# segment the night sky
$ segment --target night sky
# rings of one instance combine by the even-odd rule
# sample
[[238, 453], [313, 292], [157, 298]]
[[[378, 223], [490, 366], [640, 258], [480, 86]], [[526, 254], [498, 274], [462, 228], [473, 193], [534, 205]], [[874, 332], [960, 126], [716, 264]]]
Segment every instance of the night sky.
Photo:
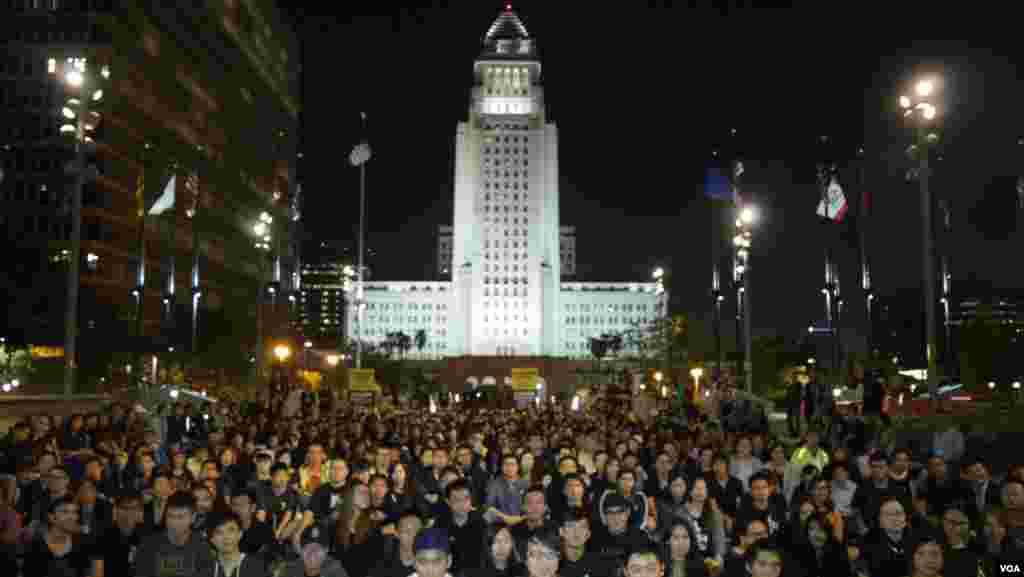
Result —
[[[909, 164], [901, 152], [909, 142], [895, 109], [896, 98], [916, 70], [942, 73], [944, 139], [931, 190], [954, 204], [954, 278], [984, 289], [1015, 291], [1024, 284], [1019, 257], [1014, 182], [1024, 151], [1015, 141], [1023, 133], [1016, 36], [990, 32], [973, 38], [954, 26], [963, 13], [920, 15], [866, 10], [864, 3], [826, 9], [675, 9], [627, 8], [641, 3], [522, 1], [513, 6], [540, 48], [548, 115], [559, 127], [562, 225], [576, 225], [579, 275], [583, 280], [644, 280], [656, 264], [674, 270], [673, 305], [702, 315], [708, 307], [712, 223], [702, 192], [704, 164], [715, 145], [740, 148], [746, 158], [748, 187], [762, 208], [755, 240], [752, 285], [755, 327], [788, 331], [820, 317], [824, 233], [816, 215], [815, 165], [824, 155], [818, 136], [830, 135], [838, 160], [852, 159], [859, 145], [865, 146], [867, 185], [876, 198], [868, 238], [876, 287], [882, 293], [920, 287], [920, 228], [918, 187], [902, 178]], [[378, 280], [432, 279], [436, 225], [452, 221], [454, 127], [466, 117], [473, 63], [486, 30], [502, 9], [501, 2], [474, 1], [356, 14], [342, 10], [376, 9], [377, 3], [338, 3], [294, 10], [304, 47], [304, 212], [308, 234], [319, 241], [354, 242], [358, 217], [358, 171], [346, 165], [347, 152], [361, 138], [359, 112], [365, 109], [374, 156], [367, 169], [368, 246], [377, 252], [370, 263]], [[845, 287], [855, 286], [853, 251], [841, 254]]]

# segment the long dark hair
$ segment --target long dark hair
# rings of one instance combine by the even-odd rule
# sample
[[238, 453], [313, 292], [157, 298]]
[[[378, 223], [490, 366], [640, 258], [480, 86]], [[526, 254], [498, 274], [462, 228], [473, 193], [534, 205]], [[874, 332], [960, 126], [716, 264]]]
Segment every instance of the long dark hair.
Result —
[[483, 545], [481, 553], [480, 567], [486, 569], [496, 569], [493, 553], [493, 545], [499, 533], [503, 530], [508, 531], [509, 535], [512, 540], [512, 544], [510, 556], [508, 562], [508, 568], [524, 563], [520, 556], [520, 551], [515, 542], [510, 526], [501, 520], [487, 525], [483, 533]]

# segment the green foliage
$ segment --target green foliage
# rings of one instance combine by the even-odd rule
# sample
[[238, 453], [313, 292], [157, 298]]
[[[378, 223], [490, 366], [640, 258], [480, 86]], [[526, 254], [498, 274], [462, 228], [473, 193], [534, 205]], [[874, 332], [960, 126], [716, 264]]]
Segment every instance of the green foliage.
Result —
[[755, 392], [775, 399], [784, 397], [785, 387], [783, 372], [787, 368], [804, 364], [806, 359], [799, 347], [783, 337], [774, 336], [772, 337], [755, 337], [751, 345]]
[[9, 383], [16, 379], [21, 383], [27, 383], [33, 372], [33, 362], [31, 357], [31, 353], [27, 345], [23, 344], [8, 343], [0, 344], [0, 383]]

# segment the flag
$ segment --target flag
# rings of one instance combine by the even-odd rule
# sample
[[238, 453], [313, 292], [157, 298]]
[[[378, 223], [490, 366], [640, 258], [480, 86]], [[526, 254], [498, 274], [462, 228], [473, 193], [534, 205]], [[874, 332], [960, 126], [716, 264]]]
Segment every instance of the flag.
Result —
[[819, 201], [817, 209], [817, 214], [823, 218], [827, 218], [835, 222], [842, 222], [848, 208], [847, 200], [844, 191], [835, 176], [833, 175], [826, 190], [825, 198]]
[[172, 174], [159, 198], [153, 204], [147, 213], [150, 215], [159, 215], [173, 208], [175, 203], [175, 193], [176, 177]]
[[705, 195], [708, 199], [719, 201], [729, 201], [733, 200], [733, 194], [732, 187], [729, 180], [723, 173], [718, 163], [713, 160], [708, 162], [706, 169], [704, 185]]

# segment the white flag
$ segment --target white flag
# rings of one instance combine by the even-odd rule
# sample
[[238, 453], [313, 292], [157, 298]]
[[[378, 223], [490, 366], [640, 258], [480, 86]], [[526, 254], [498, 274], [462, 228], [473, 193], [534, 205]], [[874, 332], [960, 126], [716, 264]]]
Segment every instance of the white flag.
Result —
[[848, 209], [848, 203], [842, 188], [834, 176], [831, 179], [826, 191], [826, 197], [819, 202], [817, 209], [817, 214], [822, 217], [838, 222], [842, 221]]
[[175, 201], [175, 191], [176, 177], [172, 175], [160, 196], [149, 210], [149, 215], [159, 215], [174, 207]]

